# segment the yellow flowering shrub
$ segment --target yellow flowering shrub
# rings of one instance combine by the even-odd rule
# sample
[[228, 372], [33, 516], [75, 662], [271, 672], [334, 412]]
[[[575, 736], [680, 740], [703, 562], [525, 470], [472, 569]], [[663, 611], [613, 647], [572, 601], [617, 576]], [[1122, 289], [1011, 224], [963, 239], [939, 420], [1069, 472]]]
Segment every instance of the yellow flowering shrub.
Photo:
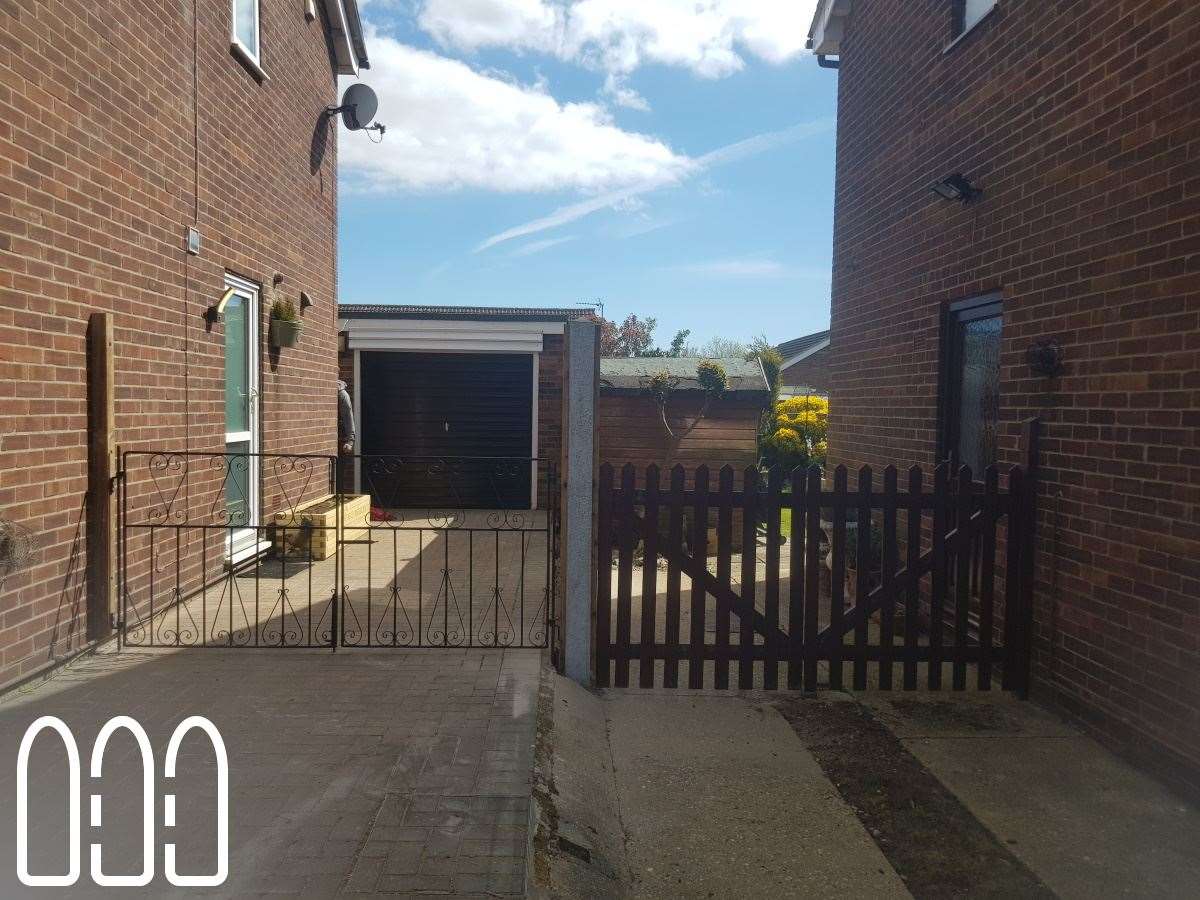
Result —
[[816, 465], [824, 466], [826, 457], [829, 404], [827, 399], [814, 396], [799, 396], [778, 401], [773, 410], [773, 422], [761, 443], [762, 463], [767, 466], [778, 465], [787, 470], [800, 466]]

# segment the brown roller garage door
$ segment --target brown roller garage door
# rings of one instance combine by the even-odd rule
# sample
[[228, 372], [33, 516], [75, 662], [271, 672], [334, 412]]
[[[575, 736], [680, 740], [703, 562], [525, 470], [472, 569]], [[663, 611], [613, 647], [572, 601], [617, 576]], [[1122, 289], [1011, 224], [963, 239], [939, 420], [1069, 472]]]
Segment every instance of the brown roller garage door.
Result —
[[[388, 352], [374, 351], [361, 354], [361, 441], [363, 453], [363, 489], [372, 493], [378, 506], [399, 507], [528, 508], [530, 501], [530, 468], [533, 397], [533, 362], [530, 354], [473, 354]], [[400, 457], [403, 461], [371, 459], [376, 455]]]

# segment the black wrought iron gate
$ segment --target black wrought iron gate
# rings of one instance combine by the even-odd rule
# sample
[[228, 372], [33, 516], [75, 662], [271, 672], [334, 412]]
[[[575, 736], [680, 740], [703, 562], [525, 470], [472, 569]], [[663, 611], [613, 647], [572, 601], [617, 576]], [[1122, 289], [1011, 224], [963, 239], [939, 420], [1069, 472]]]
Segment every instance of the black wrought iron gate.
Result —
[[[121, 642], [124, 646], [222, 648], [544, 648], [553, 646], [560, 491], [554, 463], [535, 459], [434, 458], [130, 451], [121, 456], [119, 561]], [[481, 484], [489, 487], [494, 506], [469, 510], [456, 502], [466, 484], [478, 498]], [[404, 500], [418, 483], [423, 497], [441, 493], [446, 505], [434, 509], [409, 507]]]

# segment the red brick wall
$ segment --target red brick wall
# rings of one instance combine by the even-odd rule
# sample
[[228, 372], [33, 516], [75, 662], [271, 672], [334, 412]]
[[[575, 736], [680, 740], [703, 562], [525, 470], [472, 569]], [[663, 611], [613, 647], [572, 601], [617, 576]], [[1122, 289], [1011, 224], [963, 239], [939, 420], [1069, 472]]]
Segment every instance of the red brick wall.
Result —
[[545, 335], [543, 342], [543, 351], [539, 357], [538, 456], [543, 462], [539, 464], [539, 505], [545, 505], [547, 499], [545, 495], [552, 463], [555, 471], [560, 474], [563, 443], [562, 435], [565, 369], [564, 349], [565, 343], [562, 335]]
[[[0, 594], [0, 684], [27, 674], [79, 646], [83, 638], [83, 497], [86, 486], [85, 326], [91, 311], [115, 314], [116, 422], [121, 449], [223, 450], [223, 326], [207, 328], [202, 313], [221, 296], [226, 269], [263, 285], [261, 386], [264, 452], [330, 452], [334, 444], [336, 151], [334, 132], [315, 133], [323, 108], [335, 100], [336, 84], [321, 19], [310, 23], [294, 0], [262, 0], [262, 61], [270, 79], [262, 83], [230, 53], [229, 0], [106, 0], [32, 0], [0, 3], [0, 513], [32, 529], [40, 546], [34, 565], [4, 582]], [[305, 314], [303, 342], [297, 349], [267, 352], [265, 337], [272, 277], [282, 273], [281, 293], [296, 300], [303, 289], [316, 301]], [[203, 235], [203, 252], [195, 258], [183, 252], [184, 227], [195, 224]]]
[[[1002, 459], [1015, 463], [1018, 422], [1035, 415], [1044, 421], [1036, 600], [1034, 694], [1069, 711], [1095, 733], [1184, 785], [1200, 785], [1200, 248], [1200, 6], [1187, 0], [1072, 1], [1008, 0], [950, 51], [950, 4], [939, 0], [855, 0], [841, 49], [839, 113], [832, 333], [834, 364], [829, 460], [853, 466], [935, 462], [940, 318], [946, 302], [995, 290], [1003, 291]], [[1066, 348], [1066, 375], [1052, 381], [1034, 375], [1025, 361], [1026, 348], [1043, 337], [1056, 337]], [[937, 199], [927, 185], [956, 170], [967, 174], [985, 193], [970, 207]]]
[[831, 375], [830, 371], [831, 359], [830, 349], [826, 347], [781, 371], [781, 384], [807, 387], [819, 392], [828, 394], [831, 383]]

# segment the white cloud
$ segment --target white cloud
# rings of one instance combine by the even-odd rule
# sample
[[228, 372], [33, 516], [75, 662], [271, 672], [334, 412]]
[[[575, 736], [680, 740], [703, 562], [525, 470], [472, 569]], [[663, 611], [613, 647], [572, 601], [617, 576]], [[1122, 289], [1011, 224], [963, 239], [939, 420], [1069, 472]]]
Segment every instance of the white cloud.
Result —
[[525, 257], [540, 253], [553, 247], [576, 240], [578, 236], [564, 236], [564, 237], [544, 239], [528, 243], [513, 251], [510, 255], [514, 257]]
[[373, 67], [362, 74], [381, 98], [377, 119], [388, 126], [383, 143], [372, 143], [364, 133], [344, 134], [341, 143], [341, 162], [353, 176], [349, 186], [374, 190], [475, 188], [505, 192], [571, 190], [608, 191], [632, 184], [669, 181], [690, 170], [691, 161], [657, 138], [620, 129], [598, 103], [559, 103], [541, 86], [523, 85], [478, 72], [462, 62], [409, 46], [375, 31], [369, 37]]
[[831, 131], [835, 125], [832, 119], [822, 119], [800, 124], [779, 131], [765, 133], [724, 146], [692, 160], [687, 167], [662, 173], [629, 186], [557, 208], [545, 216], [513, 227], [491, 236], [475, 248], [477, 253], [507, 241], [564, 225], [605, 209], [638, 208], [637, 200], [643, 195], [680, 182], [684, 179], [718, 166], [738, 161], [805, 137]]
[[650, 106], [647, 100], [635, 90], [629, 86], [625, 78], [610, 72], [606, 77], [601, 94], [610, 98], [618, 106], [643, 112], [650, 112]]
[[755, 258], [716, 260], [670, 267], [674, 271], [707, 277], [746, 278], [778, 278], [787, 276], [790, 272], [783, 264], [775, 260]]
[[830, 279], [830, 272], [826, 269], [790, 266], [765, 256], [751, 256], [747, 257], [712, 260], [664, 267], [664, 271], [668, 271], [710, 278], [747, 279], [785, 279], [826, 282]]
[[817, 0], [423, 0], [418, 17], [419, 25], [443, 45], [471, 52], [487, 46], [542, 53], [610, 72], [629, 73], [647, 63], [686, 68], [703, 77], [721, 77], [744, 68], [747, 55], [778, 65], [803, 51]]

